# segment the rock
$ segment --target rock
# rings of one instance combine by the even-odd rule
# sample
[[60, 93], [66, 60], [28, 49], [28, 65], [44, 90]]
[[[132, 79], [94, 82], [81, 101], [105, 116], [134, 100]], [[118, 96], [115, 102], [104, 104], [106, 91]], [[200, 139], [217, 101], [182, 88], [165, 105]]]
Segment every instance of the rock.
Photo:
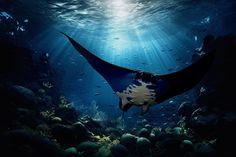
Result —
[[136, 146], [137, 137], [131, 134], [127, 133], [122, 135], [120, 140], [120, 144], [124, 145], [128, 150], [135, 150]]
[[55, 115], [58, 117], [62, 118], [62, 119], [71, 123], [73, 123], [77, 121], [78, 119], [78, 113], [74, 107], [70, 106], [66, 107], [59, 107], [55, 109]]
[[51, 135], [51, 131], [49, 126], [45, 123], [40, 123], [42, 124], [38, 124], [36, 128], [36, 130], [45, 136], [50, 136]]
[[86, 117], [81, 118], [81, 121], [86, 127], [87, 128], [92, 132], [97, 135], [99, 135], [101, 133], [103, 128], [102, 128], [101, 124], [97, 121], [96, 121], [91, 118], [86, 116]]
[[51, 129], [53, 137], [56, 138], [59, 143], [66, 146], [73, 146], [79, 143], [80, 142], [88, 140], [90, 137], [90, 132], [80, 123], [76, 123], [78, 124], [71, 125], [55, 124]]
[[145, 119], [144, 118], [141, 122], [144, 127], [146, 124], [148, 124], [148, 121]]
[[68, 125], [57, 124], [53, 126], [51, 130], [52, 132], [53, 137], [62, 145], [68, 146], [72, 146], [76, 144], [78, 142], [76, 138], [77, 138], [76, 135], [77, 135], [76, 131], [74, 127], [69, 125]]
[[182, 102], [178, 109], [178, 115], [179, 115], [183, 117], [190, 118], [193, 111], [193, 105], [189, 102]]
[[100, 148], [99, 149], [93, 156], [94, 157], [113, 157], [111, 153], [111, 149], [110, 151], [109, 147], [105, 146], [103, 146]]
[[37, 157], [48, 156], [55, 157], [59, 157], [63, 156], [63, 150], [59, 149], [58, 145], [51, 141], [47, 138], [37, 134], [31, 131], [29, 131], [21, 129], [22, 130], [14, 130], [6, 132], [5, 132], [1, 141], [2, 148], [2, 153], [7, 154], [7, 156], [25, 156], [30, 157], [32, 156]]
[[125, 146], [121, 144], [116, 144], [118, 145], [114, 145], [110, 148], [111, 150], [111, 152], [114, 157], [126, 157], [128, 154], [128, 150]]
[[34, 92], [31, 90], [25, 87], [17, 85], [14, 85], [10, 87], [9, 94], [12, 101], [19, 107], [30, 109], [35, 109], [37, 104], [37, 97], [36, 97]]
[[37, 126], [41, 121], [40, 117], [39, 116], [36, 111], [31, 110], [26, 108], [17, 108], [16, 111], [16, 119], [17, 117], [16, 121], [19, 121], [21, 124], [26, 125], [33, 128]]
[[62, 120], [60, 117], [53, 117], [51, 120], [51, 122], [55, 123], [59, 123], [63, 121]]
[[136, 149], [138, 153], [144, 154], [148, 154], [150, 150], [149, 151], [151, 144], [151, 143], [147, 138], [143, 137], [139, 137], [137, 140], [136, 145]]
[[88, 137], [93, 136], [93, 133], [88, 130], [86, 126], [82, 123], [81, 122], [77, 122], [75, 123], [71, 126], [75, 127], [76, 131], [80, 133], [80, 135], [85, 136], [83, 137]]
[[184, 131], [181, 127], [176, 127], [172, 129], [173, 134], [179, 136], [183, 135]]
[[189, 140], [183, 140], [181, 143], [180, 148], [183, 149], [183, 150], [189, 152], [187, 151], [192, 151], [193, 149], [193, 143]]
[[147, 124], [143, 127], [145, 128], [150, 132], [152, 130], [152, 126], [149, 124]]
[[149, 138], [152, 144], [155, 144], [157, 140], [156, 135], [155, 134], [151, 132]]
[[78, 152], [83, 152], [83, 155], [86, 156], [92, 156], [98, 151], [101, 146], [98, 144], [94, 142], [88, 141], [80, 143], [77, 147], [76, 146]]
[[176, 152], [178, 152], [180, 148], [180, 145], [182, 141], [180, 139], [172, 137], [168, 137], [162, 141], [162, 147], [173, 153]]
[[162, 134], [161, 130], [163, 129], [155, 127], [151, 130], [150, 136], [151, 134], [155, 137], [157, 137]]
[[211, 145], [204, 142], [200, 143], [195, 144], [194, 155], [192, 156], [196, 157], [200, 157], [198, 156], [203, 157], [215, 157], [217, 156], [217, 152], [216, 151]]
[[70, 147], [66, 149], [65, 148], [65, 152], [66, 156], [72, 157], [77, 155], [78, 153], [76, 148], [74, 147]]
[[138, 132], [138, 136], [141, 137], [149, 138], [150, 131], [148, 130], [149, 129], [143, 128]]
[[107, 129], [105, 130], [107, 134], [108, 134], [112, 137], [118, 137], [122, 136], [123, 132], [121, 129], [117, 128], [107, 127], [109, 128], [105, 128]]

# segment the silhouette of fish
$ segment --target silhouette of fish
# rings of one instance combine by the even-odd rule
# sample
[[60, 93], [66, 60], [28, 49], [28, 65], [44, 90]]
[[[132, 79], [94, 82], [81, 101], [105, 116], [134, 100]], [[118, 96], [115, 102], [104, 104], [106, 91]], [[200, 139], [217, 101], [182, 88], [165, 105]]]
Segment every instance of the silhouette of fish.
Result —
[[208, 53], [191, 65], [179, 71], [172, 73], [163, 75], [153, 74], [148, 72], [138, 71], [115, 65], [103, 60], [90, 52], [72, 38], [66, 34], [62, 33], [68, 38], [70, 42], [77, 51], [83, 56], [84, 56], [89, 63], [98, 73], [104, 77], [114, 91], [119, 97], [119, 105], [121, 110], [126, 111], [133, 105], [141, 107], [142, 111], [141, 114], [145, 114], [148, 110], [150, 106], [160, 103], [172, 97], [180, 94], [184, 92], [189, 90], [199, 83], [208, 70], [208, 69], [212, 62], [214, 57], [213, 53]]

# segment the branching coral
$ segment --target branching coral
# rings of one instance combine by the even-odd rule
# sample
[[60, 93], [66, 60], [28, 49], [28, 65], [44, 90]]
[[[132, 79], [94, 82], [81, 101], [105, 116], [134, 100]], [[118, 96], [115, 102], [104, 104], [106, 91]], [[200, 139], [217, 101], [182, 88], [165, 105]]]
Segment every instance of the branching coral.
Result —
[[42, 85], [46, 88], [50, 89], [54, 87], [53, 84], [47, 81], [48, 82], [43, 82]]
[[40, 112], [40, 115], [42, 115], [42, 117], [49, 120], [50, 119], [54, 118], [55, 116], [55, 111], [53, 110], [48, 110]]
[[65, 97], [66, 96], [60, 96], [59, 98], [59, 102], [58, 106], [61, 108], [71, 108], [72, 107], [72, 103], [69, 102]]
[[109, 137], [111, 136], [107, 136], [103, 135], [104, 136], [94, 136], [94, 137], [97, 141], [98, 143], [106, 146], [110, 148], [111, 146], [119, 144], [121, 142], [117, 139], [114, 139], [114, 140]]

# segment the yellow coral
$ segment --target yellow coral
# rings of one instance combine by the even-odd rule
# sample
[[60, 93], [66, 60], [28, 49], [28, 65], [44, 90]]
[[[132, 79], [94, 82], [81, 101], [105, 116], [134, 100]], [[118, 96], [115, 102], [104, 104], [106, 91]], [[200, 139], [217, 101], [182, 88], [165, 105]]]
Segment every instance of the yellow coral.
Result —
[[98, 143], [104, 145], [108, 147], [112, 147], [110, 146], [118, 144], [121, 142], [117, 139], [113, 140], [109, 137], [111, 136], [104, 136], [106, 135], [101, 136], [97, 135], [99, 136], [94, 136], [95, 140], [96, 139]]
[[116, 139], [112, 141], [112, 145], [116, 145], [120, 143], [121, 142], [117, 139]]

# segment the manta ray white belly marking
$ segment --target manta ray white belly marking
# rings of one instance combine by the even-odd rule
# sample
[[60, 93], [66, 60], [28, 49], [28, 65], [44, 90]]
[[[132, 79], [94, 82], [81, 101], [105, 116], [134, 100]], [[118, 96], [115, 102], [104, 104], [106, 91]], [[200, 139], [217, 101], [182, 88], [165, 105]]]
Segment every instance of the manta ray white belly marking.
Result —
[[146, 86], [152, 85], [152, 83], [146, 83], [141, 80], [138, 80], [138, 82], [142, 85], [137, 85], [135, 84], [129, 85], [126, 89], [121, 92], [116, 92], [116, 93], [121, 99], [122, 103], [122, 107], [129, 103], [139, 106], [141, 106], [145, 104], [147, 105], [154, 104], [155, 102], [156, 95], [154, 89], [150, 89]]

